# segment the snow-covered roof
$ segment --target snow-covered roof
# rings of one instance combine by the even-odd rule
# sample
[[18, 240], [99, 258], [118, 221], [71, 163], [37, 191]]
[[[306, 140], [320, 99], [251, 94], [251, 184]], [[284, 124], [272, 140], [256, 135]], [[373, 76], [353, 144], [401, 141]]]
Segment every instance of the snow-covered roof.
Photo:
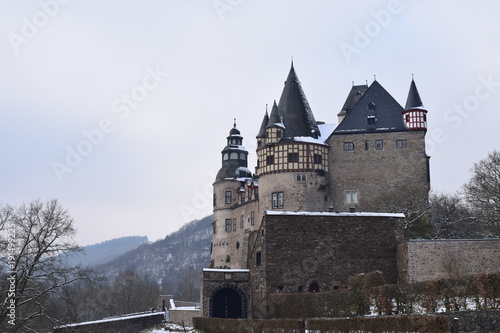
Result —
[[403, 218], [406, 216], [402, 213], [387, 213], [365, 212], [312, 212], [300, 211], [296, 212], [292, 211], [266, 211], [266, 215], [279, 215], [302, 216], [339, 216], [343, 217], [347, 216], [368, 217], [388, 217]]
[[318, 128], [319, 128], [321, 134], [319, 138], [317, 138], [323, 142], [327, 142], [326, 141], [337, 126], [337, 124], [318, 124]]

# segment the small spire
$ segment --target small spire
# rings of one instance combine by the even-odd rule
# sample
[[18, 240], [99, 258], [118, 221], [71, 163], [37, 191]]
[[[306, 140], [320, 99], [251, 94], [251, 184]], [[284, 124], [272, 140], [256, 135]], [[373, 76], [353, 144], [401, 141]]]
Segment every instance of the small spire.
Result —
[[414, 81], [414, 74], [412, 72], [412, 81]]
[[374, 81], [376, 81], [376, 75], [374, 73]]
[[236, 118], [234, 118], [234, 123], [233, 127], [236, 128]]
[[293, 63], [293, 54], [291, 57], [291, 68], [293, 69], [294, 68]]
[[352, 86], [354, 87], [354, 79], [352, 82]]

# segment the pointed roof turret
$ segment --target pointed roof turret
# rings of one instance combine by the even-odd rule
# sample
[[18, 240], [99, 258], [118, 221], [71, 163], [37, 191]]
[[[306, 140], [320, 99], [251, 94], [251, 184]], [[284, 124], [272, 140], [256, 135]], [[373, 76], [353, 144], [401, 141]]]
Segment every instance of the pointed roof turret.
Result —
[[267, 127], [270, 127], [276, 125], [283, 126], [283, 123], [282, 116], [279, 111], [278, 106], [276, 103], [276, 100], [274, 100], [273, 106], [269, 118], [268, 122]]
[[427, 117], [426, 115], [428, 111], [424, 107], [412, 75], [412, 79], [408, 96], [403, 114], [404, 120], [407, 127], [411, 130], [420, 130], [427, 131]]
[[258, 138], [265, 138], [266, 134], [266, 128], [269, 122], [269, 117], [267, 109], [267, 103], [266, 105], [266, 111], [257, 136], [255, 137]]
[[[289, 74], [285, 82], [285, 86], [282, 93], [277, 107], [278, 115], [282, 117], [282, 121], [287, 131], [287, 136], [291, 137], [302, 136], [317, 137], [320, 133], [312, 112], [295, 71], [292, 62]], [[270, 121], [274, 118], [271, 112]]]
[[406, 110], [418, 108], [424, 108], [423, 104], [418, 91], [414, 80], [412, 75], [412, 79], [405, 107], [405, 111]]

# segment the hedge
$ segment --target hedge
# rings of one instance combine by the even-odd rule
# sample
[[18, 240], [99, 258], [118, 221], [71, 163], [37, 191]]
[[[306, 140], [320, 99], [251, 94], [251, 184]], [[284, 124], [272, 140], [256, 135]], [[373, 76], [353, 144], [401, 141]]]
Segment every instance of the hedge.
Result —
[[479, 310], [500, 308], [500, 274], [482, 274], [455, 280], [448, 279], [402, 285], [378, 285], [380, 280], [376, 283], [366, 283], [374, 280], [368, 275], [362, 275], [350, 281], [349, 289], [334, 290], [329, 292], [313, 293], [270, 294], [268, 298], [269, 304], [269, 312], [268, 317], [273, 318], [353, 317], [366, 315], [372, 311], [378, 315], [412, 314], [417, 313], [454, 312], [474, 309]]

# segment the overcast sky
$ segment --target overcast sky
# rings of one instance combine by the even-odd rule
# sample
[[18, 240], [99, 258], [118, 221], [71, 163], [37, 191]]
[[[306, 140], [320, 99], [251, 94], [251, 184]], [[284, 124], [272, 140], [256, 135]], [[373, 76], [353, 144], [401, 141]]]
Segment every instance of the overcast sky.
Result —
[[255, 166], [255, 138], [267, 105], [279, 98], [293, 58], [295, 68], [316, 119], [334, 124], [352, 84], [372, 83], [374, 77], [404, 107], [413, 73], [423, 102], [428, 111], [428, 152], [431, 157], [431, 186], [435, 192], [455, 192], [468, 180], [472, 164], [499, 147], [500, 101], [500, 19], [500, 1], [375, 1], [153, 0], [136, 1], [126, 0], [0, 0], [0, 101], [1, 203], [15, 205], [35, 199], [58, 199], [76, 221], [78, 244], [86, 245], [122, 236], [146, 235], [153, 241], [164, 237], [189, 221], [212, 213], [211, 185], [221, 164], [220, 154], [235, 118], [251, 156], [249, 168]]

